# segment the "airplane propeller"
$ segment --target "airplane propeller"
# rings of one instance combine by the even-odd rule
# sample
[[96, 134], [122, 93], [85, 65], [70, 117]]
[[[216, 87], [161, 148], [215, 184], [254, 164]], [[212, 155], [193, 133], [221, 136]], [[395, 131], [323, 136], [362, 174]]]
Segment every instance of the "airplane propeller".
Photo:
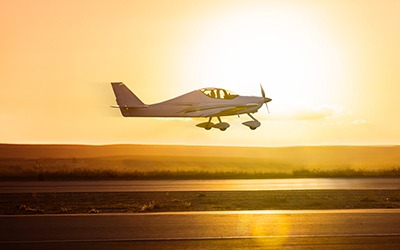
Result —
[[265, 97], [265, 93], [261, 84], [260, 83], [262, 97], [264, 98], [263, 104], [264, 102], [266, 105], [267, 110], [270, 115], [269, 109], [267, 103], [273, 100], [270, 98]]

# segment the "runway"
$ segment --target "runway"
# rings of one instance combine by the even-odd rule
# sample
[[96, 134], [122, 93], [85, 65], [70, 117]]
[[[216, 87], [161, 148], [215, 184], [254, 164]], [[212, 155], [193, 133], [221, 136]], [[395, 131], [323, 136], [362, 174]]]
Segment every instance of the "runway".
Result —
[[104, 249], [256, 249], [292, 249], [307, 248], [342, 249], [375, 249], [382, 246], [386, 249], [398, 249], [400, 245], [400, 209], [390, 210], [336, 210], [314, 211], [281, 211], [203, 212], [132, 214], [74, 215], [65, 215], [49, 216], [45, 215], [25, 216], [0, 216], [0, 249], [85, 249], [89, 248]]
[[[344, 209], [346, 210], [258, 211], [147, 213], [139, 214], [96, 214], [0, 216], [0, 249], [145, 249], [314, 249], [375, 249], [379, 248], [392, 249], [400, 249], [400, 209], [362, 209], [356, 210]], [[389, 178], [377, 179], [296, 179], [274, 180], [208, 180], [162, 181], [68, 181], [54, 182], [50, 181], [20, 182], [0, 182], [0, 193], [48, 193], [71, 192], [104, 192], [201, 191], [271, 190], [374, 189], [397, 189], [400, 185], [400, 178]]]
[[0, 182], [0, 193], [37, 193], [82, 192], [150, 192], [160, 191], [164, 192], [181, 191], [230, 191], [263, 190], [336, 190], [345, 189], [349, 190], [362, 189], [396, 189], [400, 188], [400, 178], [356, 178], [352, 179], [348, 178], [344, 179], [314, 178], [308, 179], [280, 179], [246, 180], [134, 180], [112, 181], [40, 181], [18, 182]]

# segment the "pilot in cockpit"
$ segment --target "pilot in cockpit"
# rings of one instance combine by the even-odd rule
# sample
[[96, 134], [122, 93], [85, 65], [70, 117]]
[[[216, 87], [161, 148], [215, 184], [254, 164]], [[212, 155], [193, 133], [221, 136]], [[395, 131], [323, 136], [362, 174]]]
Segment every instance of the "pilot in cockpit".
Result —
[[216, 96], [215, 97], [215, 92], [213, 91], [210, 92], [210, 97], [215, 98]]
[[219, 99], [225, 99], [225, 100], [229, 99], [233, 99], [239, 96], [231, 92], [224, 89], [201, 89], [202, 92], [206, 95], [212, 98]]

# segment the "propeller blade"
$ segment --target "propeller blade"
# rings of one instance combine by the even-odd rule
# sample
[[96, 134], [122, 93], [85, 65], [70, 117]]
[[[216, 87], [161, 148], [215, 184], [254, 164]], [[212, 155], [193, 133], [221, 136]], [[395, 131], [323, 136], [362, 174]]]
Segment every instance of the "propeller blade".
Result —
[[263, 99], [264, 97], [265, 99], [265, 93], [261, 84], [260, 82], [261, 91]]
[[266, 98], [265, 95], [265, 93], [261, 83], [260, 84], [262, 96], [264, 98], [264, 102], [266, 105], [267, 110], [269, 115], [270, 113], [267, 103], [272, 100], [270, 98]]

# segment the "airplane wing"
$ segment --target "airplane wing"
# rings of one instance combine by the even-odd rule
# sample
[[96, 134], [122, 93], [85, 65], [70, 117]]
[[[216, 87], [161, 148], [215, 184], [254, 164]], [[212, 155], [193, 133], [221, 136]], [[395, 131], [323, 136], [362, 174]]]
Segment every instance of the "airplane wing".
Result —
[[257, 105], [248, 105], [244, 106], [231, 106], [219, 107], [221, 106], [216, 107], [202, 108], [204, 109], [189, 110], [184, 113], [188, 113], [195, 112], [197, 113], [199, 117], [205, 117], [214, 116], [221, 115], [219, 116], [236, 115], [243, 112], [240, 111], [242, 111], [253, 107]]
[[188, 114], [186, 115], [201, 117], [205, 117], [220, 113], [221, 112], [227, 109], [230, 109], [234, 107], [235, 106], [231, 106], [225, 107], [218, 106], [216, 107], [201, 107], [203, 108], [197, 107], [192, 107], [182, 110], [181, 113]]
[[227, 110], [234, 108], [234, 106], [230, 106], [232, 107], [224, 107], [220, 108], [222, 107], [215, 108], [199, 111], [201, 113], [200, 117], [206, 117], [218, 114]]

